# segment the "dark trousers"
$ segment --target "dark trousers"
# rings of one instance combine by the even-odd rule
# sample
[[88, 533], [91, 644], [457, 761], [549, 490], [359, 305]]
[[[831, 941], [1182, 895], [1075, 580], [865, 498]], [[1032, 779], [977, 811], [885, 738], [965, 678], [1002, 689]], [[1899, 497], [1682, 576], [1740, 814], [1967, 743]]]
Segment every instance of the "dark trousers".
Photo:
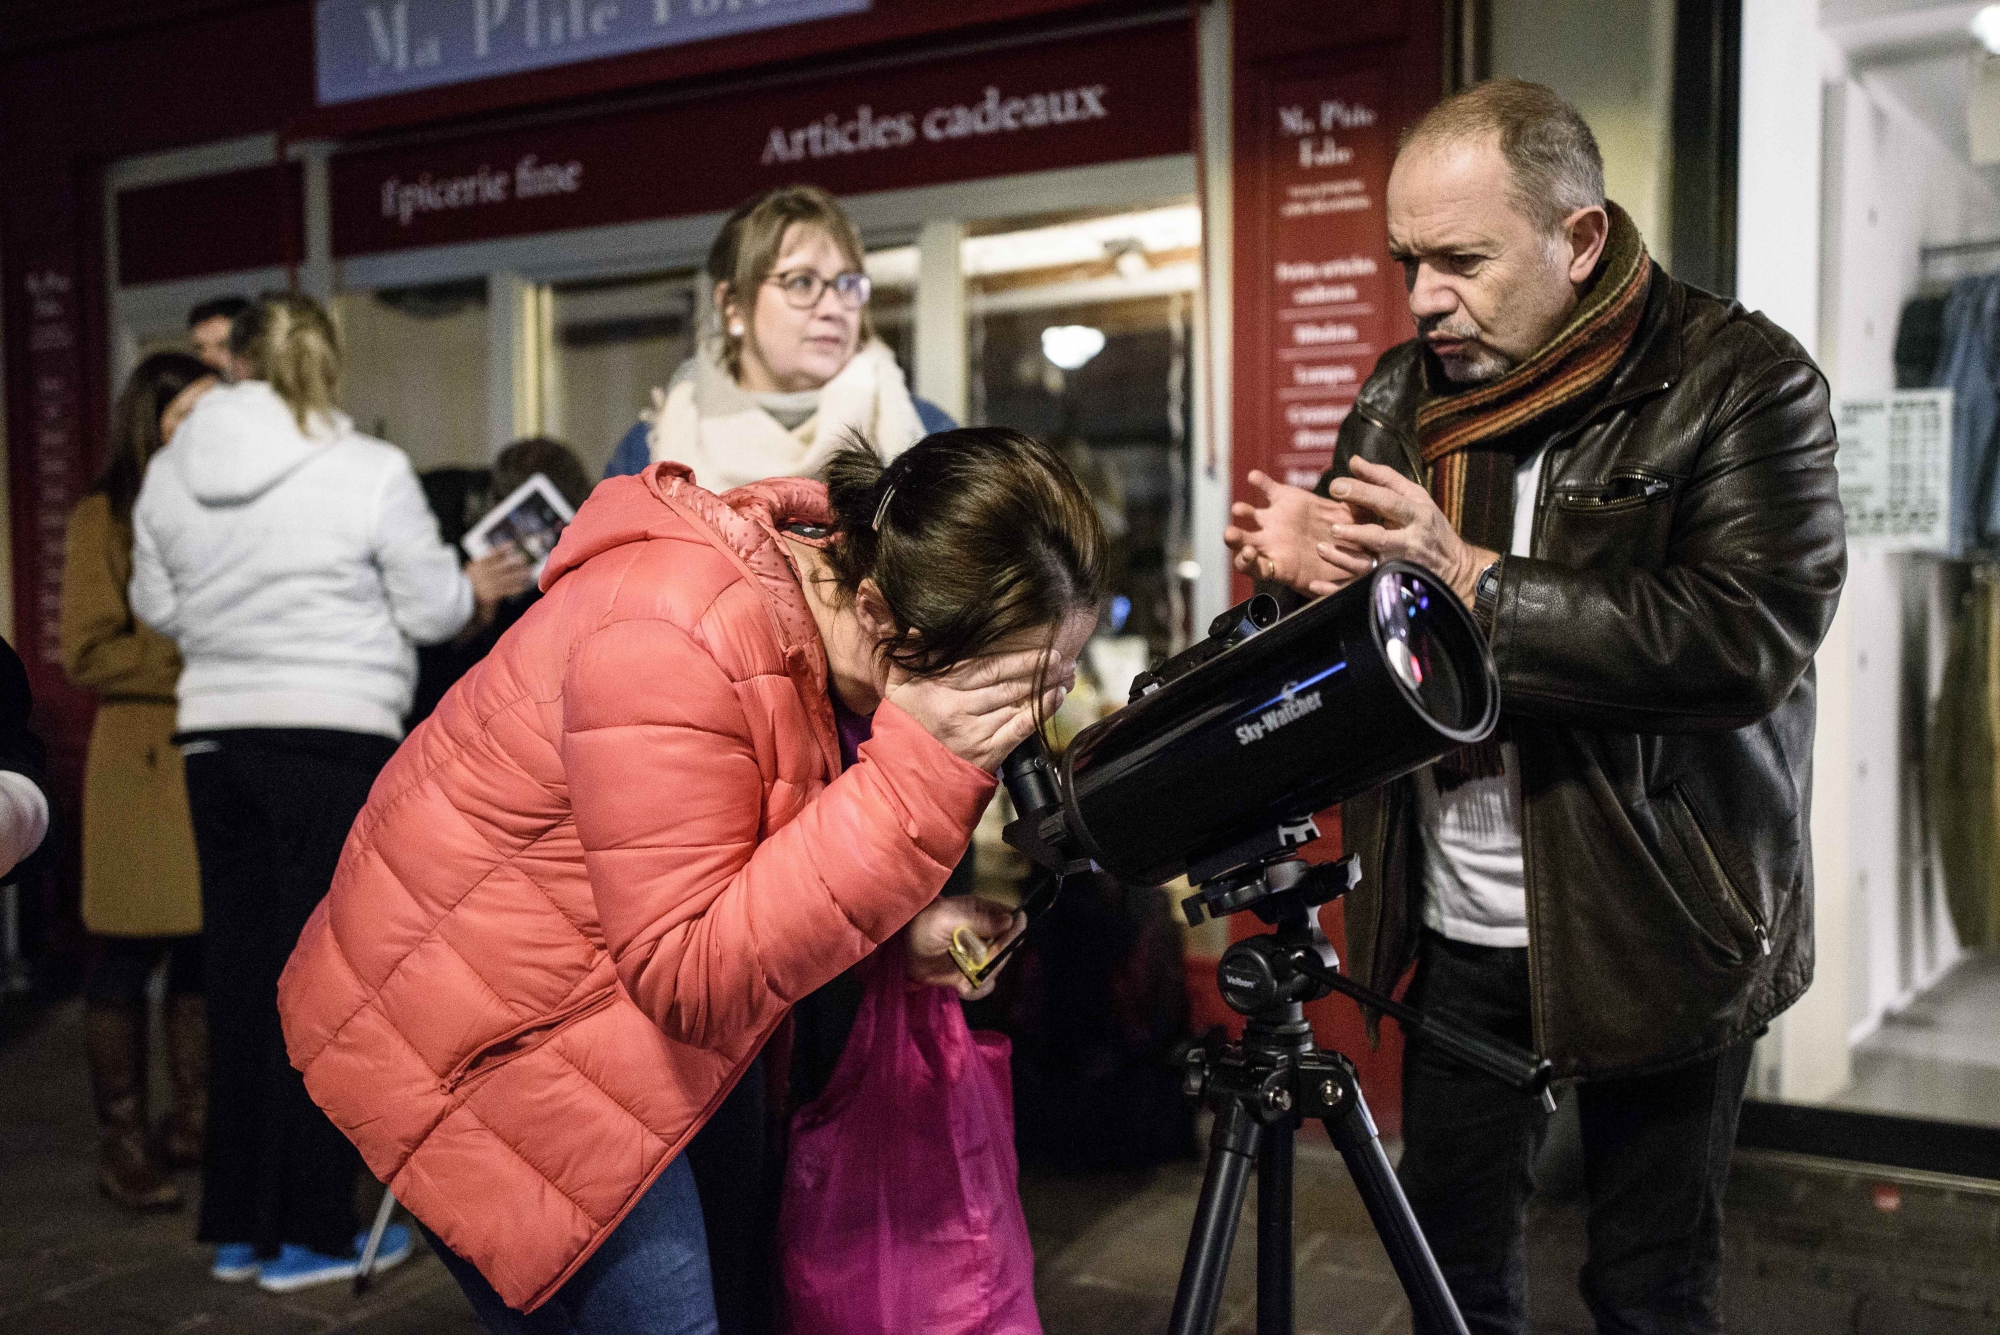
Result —
[[[1656, 1074], [1580, 1084], [1576, 1087], [1588, 1200], [1587, 1259], [1580, 1276], [1580, 1289], [1603, 1335], [1695, 1335], [1720, 1331], [1721, 1205], [1751, 1053], [1746, 1041], [1714, 1057]], [[1527, 1335], [1524, 1216], [1547, 1118], [1530, 1098], [1416, 1040], [1403, 1063], [1404, 1151], [1398, 1175], [1472, 1332]], [[1527, 1047], [1532, 1043], [1527, 951], [1474, 946], [1425, 932], [1411, 1001]]]
[[203, 991], [202, 937], [197, 934], [171, 937], [95, 936], [95, 951], [84, 988], [87, 1002], [94, 1007], [137, 1007], [145, 1005], [148, 981], [164, 960], [166, 988], [168, 996], [201, 996]]
[[273, 1256], [284, 1242], [332, 1255], [349, 1254], [357, 1231], [353, 1195], [360, 1158], [347, 1140], [314, 1105], [287, 1057], [276, 1004], [277, 980], [309, 916], [327, 891], [350, 825], [365, 803], [372, 781], [398, 745], [389, 738], [329, 730], [272, 728], [183, 735], [188, 790], [202, 882], [206, 986], [211, 1042], [210, 1094], [199, 1241], [255, 1244], [260, 1256]]

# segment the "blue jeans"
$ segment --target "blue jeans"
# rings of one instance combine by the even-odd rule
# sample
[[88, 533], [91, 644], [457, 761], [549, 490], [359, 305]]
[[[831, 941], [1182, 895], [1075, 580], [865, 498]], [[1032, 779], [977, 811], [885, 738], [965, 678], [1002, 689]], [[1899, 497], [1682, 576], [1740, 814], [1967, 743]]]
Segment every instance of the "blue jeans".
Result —
[[426, 1228], [426, 1239], [461, 1287], [486, 1331], [502, 1335], [715, 1335], [717, 1324], [702, 1215], [693, 1174], [685, 1154], [672, 1163], [586, 1263], [547, 1302], [528, 1315], [508, 1307], [474, 1266], [449, 1250]]

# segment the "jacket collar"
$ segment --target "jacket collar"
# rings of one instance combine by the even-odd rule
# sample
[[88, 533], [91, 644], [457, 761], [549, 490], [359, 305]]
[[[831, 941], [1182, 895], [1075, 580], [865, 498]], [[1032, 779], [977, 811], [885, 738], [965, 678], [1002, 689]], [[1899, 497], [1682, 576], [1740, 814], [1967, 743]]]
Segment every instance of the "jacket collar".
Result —
[[1687, 286], [1671, 277], [1654, 262], [1651, 289], [1638, 330], [1620, 365], [1614, 372], [1595, 411], [1671, 387], [1681, 377], [1683, 318]]
[[801, 576], [780, 534], [787, 525], [825, 525], [830, 519], [824, 484], [788, 476], [755, 483], [718, 495], [695, 485], [692, 471], [683, 464], [659, 463], [642, 473], [643, 484], [743, 568], [760, 592], [774, 624], [787, 669], [805, 705], [831, 776], [840, 773], [841, 763], [835, 721], [830, 700], [826, 651], [802, 587]]

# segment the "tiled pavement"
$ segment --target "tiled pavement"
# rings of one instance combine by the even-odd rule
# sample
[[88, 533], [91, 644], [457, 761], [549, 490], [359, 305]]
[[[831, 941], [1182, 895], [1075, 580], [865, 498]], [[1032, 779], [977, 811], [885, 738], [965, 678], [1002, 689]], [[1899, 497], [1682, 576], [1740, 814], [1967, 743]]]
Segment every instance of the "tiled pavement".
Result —
[[[342, 1284], [283, 1298], [205, 1278], [205, 1250], [191, 1243], [191, 1215], [125, 1217], [100, 1199], [89, 1181], [93, 1143], [82, 1064], [80, 1014], [73, 1005], [53, 1011], [38, 1029], [0, 1049], [0, 1335], [162, 1335], [285, 1335], [335, 1331], [385, 1335], [472, 1335], [478, 1328], [435, 1259], [420, 1255], [356, 1300]], [[1854, 1174], [1803, 1171], [1782, 1162], [1739, 1160], [1730, 1203], [1727, 1294], [1732, 1329], [1740, 1335], [1959, 1335], [2000, 1333], [2000, 1196], [1904, 1184], [1891, 1211], [1878, 1183]], [[1030, 1172], [1022, 1183], [1039, 1256], [1042, 1313], [1049, 1335], [1137, 1334], [1163, 1327], [1186, 1235], [1199, 1170], [1184, 1164], [1148, 1174], [1079, 1178]], [[1408, 1313], [1340, 1162], [1324, 1144], [1301, 1143], [1298, 1186], [1300, 1331], [1382, 1335], [1409, 1331]], [[1591, 1328], [1573, 1284], [1582, 1256], [1581, 1216], [1572, 1203], [1538, 1202], [1530, 1261], [1537, 1331], [1585, 1335]], [[1253, 1330], [1253, 1220], [1246, 1218], [1225, 1302], [1224, 1329]]]

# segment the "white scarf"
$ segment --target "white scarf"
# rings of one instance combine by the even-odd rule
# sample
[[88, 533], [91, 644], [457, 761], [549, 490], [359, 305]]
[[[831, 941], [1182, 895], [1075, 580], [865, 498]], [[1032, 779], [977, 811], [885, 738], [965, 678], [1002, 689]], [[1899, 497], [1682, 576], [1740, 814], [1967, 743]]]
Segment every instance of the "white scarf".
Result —
[[699, 486], [717, 493], [778, 476], [818, 478], [834, 454], [858, 435], [886, 461], [903, 452], [925, 434], [901, 371], [885, 343], [871, 340], [821, 389], [818, 411], [795, 428], [787, 430], [732, 379], [706, 350], [676, 374], [667, 390], [654, 389], [652, 409], [641, 416], [649, 424], [648, 443], [652, 462], [671, 461], [689, 465]]

